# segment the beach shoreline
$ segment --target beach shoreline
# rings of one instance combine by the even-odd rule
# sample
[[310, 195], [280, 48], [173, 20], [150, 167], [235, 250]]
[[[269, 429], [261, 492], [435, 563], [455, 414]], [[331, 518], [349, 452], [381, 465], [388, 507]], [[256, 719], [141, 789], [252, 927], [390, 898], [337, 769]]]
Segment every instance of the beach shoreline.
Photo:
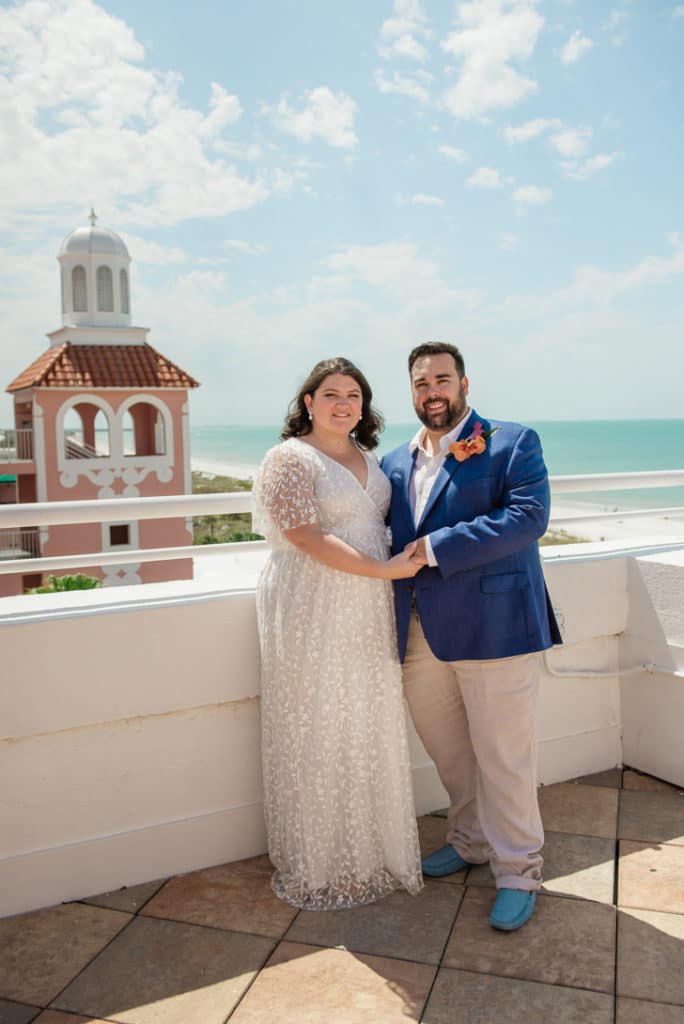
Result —
[[253, 481], [259, 465], [246, 463], [216, 461], [203, 458], [197, 459], [191, 458], [191, 471], [204, 473], [213, 476], [227, 476], [242, 480], [249, 480]]

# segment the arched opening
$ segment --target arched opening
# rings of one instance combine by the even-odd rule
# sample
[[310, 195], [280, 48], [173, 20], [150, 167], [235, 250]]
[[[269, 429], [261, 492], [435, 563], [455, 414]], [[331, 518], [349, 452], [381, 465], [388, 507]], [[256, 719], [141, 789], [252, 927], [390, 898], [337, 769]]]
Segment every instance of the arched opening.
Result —
[[63, 430], [64, 434], [65, 454], [66, 458], [73, 458], [78, 457], [75, 451], [82, 449], [84, 438], [83, 423], [80, 415], [74, 407], [69, 409], [64, 418]]
[[87, 288], [85, 268], [81, 265], [76, 265], [72, 271], [72, 288], [73, 308], [74, 312], [87, 312]]
[[110, 443], [110, 439], [109, 422], [106, 415], [102, 409], [99, 409], [94, 420], [94, 446], [97, 452], [97, 457], [107, 457], [111, 454]]
[[64, 418], [63, 430], [65, 458], [70, 459], [77, 459], [107, 457], [111, 454], [109, 422], [105, 413], [99, 406], [89, 402], [80, 402], [68, 410]]
[[97, 286], [97, 308], [99, 312], [113, 312], [114, 308], [113, 299], [113, 281], [111, 267], [103, 265], [97, 268], [96, 280]]
[[133, 417], [129, 409], [124, 413], [123, 426], [123, 453], [125, 457], [137, 454], [135, 453], [135, 426]]
[[120, 285], [121, 307], [121, 312], [124, 314], [130, 314], [129, 282], [127, 270], [123, 268], [120, 271]]
[[141, 401], [129, 407], [125, 414], [124, 425], [123, 449], [125, 456], [139, 456], [162, 455], [166, 454], [166, 442], [164, 420], [161, 411], [149, 403]]

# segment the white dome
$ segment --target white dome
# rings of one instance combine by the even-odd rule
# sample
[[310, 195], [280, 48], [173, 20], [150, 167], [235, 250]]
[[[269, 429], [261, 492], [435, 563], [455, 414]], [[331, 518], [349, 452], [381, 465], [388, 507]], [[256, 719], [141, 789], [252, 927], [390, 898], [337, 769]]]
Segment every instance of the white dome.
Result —
[[90, 225], [77, 228], [64, 239], [58, 254], [58, 258], [66, 254], [85, 253], [112, 254], [130, 260], [129, 253], [121, 237], [114, 232], [104, 227]]

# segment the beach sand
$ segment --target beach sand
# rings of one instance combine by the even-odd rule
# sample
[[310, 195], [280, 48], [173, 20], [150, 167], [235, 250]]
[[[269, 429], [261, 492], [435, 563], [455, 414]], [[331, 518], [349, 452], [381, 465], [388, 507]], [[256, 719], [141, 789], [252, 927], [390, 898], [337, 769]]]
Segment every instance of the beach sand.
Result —
[[607, 507], [598, 503], [591, 505], [585, 502], [573, 502], [560, 497], [552, 499], [551, 521], [550, 528], [555, 531], [559, 530], [587, 541], [626, 541], [646, 545], [652, 543], [684, 542], [684, 512], [661, 510], [657, 514], [644, 510], [634, 515], [616, 514], [614, 518], [588, 521], [587, 516], [613, 511], [614, 506]]
[[200, 458], [199, 461], [192, 457], [191, 464], [191, 468], [193, 472], [200, 472], [216, 476], [227, 476], [243, 480], [253, 480], [259, 466], [252, 464], [217, 462]]

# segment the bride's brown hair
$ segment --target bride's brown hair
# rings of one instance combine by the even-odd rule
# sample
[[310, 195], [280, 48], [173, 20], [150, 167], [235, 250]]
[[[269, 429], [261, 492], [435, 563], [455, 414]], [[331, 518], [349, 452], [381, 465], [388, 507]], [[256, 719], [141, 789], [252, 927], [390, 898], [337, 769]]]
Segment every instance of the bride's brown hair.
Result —
[[353, 378], [361, 388], [362, 396], [362, 413], [361, 418], [350, 434], [363, 449], [372, 450], [378, 446], [378, 434], [384, 429], [384, 421], [381, 415], [372, 405], [372, 391], [367, 380], [361, 371], [350, 361], [344, 357], [336, 357], [318, 362], [313, 368], [301, 386], [296, 396], [290, 403], [282, 432], [280, 436], [282, 440], [306, 435], [311, 432], [312, 426], [304, 399], [304, 395], [313, 395], [326, 378], [334, 374], [340, 374]]

